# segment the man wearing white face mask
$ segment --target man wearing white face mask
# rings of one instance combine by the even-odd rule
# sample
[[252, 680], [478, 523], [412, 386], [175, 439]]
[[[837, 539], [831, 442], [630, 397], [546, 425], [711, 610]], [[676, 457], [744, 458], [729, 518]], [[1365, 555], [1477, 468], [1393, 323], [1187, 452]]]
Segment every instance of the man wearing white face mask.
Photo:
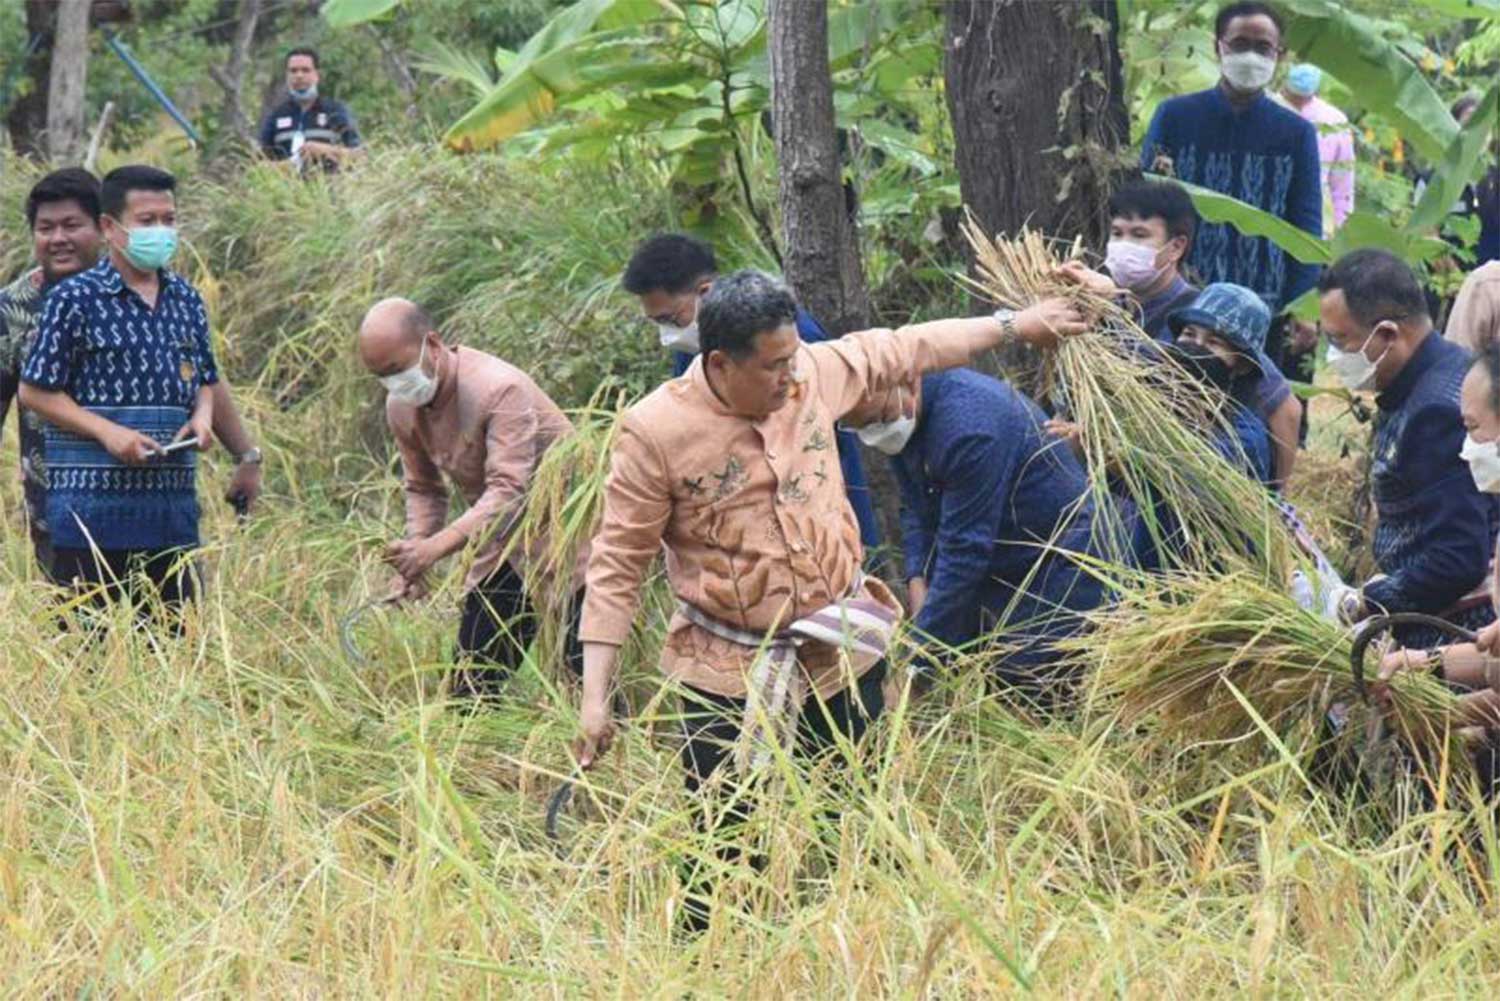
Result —
[[[644, 316], [657, 327], [660, 344], [673, 353], [673, 375], [681, 378], [700, 351], [697, 324], [698, 303], [712, 286], [718, 271], [715, 252], [709, 244], [685, 234], [667, 233], [650, 237], [636, 248], [623, 276], [622, 286], [639, 300]], [[874, 551], [881, 543], [873, 503], [858, 448], [851, 434], [841, 430], [834, 437], [849, 502], [859, 523], [861, 542], [867, 551]], [[794, 323], [800, 342], [811, 344], [829, 340], [828, 334], [811, 314], [798, 306]]]
[[[455, 694], [492, 698], [521, 661], [539, 626], [538, 616], [560, 610], [538, 607], [546, 596], [562, 595], [577, 623], [587, 546], [575, 566], [553, 568], [541, 552], [528, 552], [511, 543], [512, 530], [539, 462], [551, 444], [573, 431], [567, 417], [527, 375], [497, 358], [469, 348], [445, 346], [425, 311], [406, 299], [392, 298], [373, 305], [361, 325], [358, 344], [361, 361], [387, 390], [386, 416], [403, 460], [407, 537], [388, 546], [387, 559], [398, 572], [391, 598], [396, 601], [424, 594], [426, 573], [440, 560], [474, 543], [479, 547], [464, 583], [465, 601], [458, 637], [458, 657], [482, 666], [464, 666], [454, 677]], [[581, 648], [577, 645], [575, 624], [568, 625], [565, 656], [574, 673], [581, 671]], [[448, 524], [449, 494], [445, 474], [471, 506]]]
[[[1213, 89], [1166, 100], [1156, 111], [1143, 144], [1141, 167], [1229, 195], [1282, 219], [1316, 237], [1322, 238], [1321, 168], [1316, 128], [1266, 94], [1283, 52], [1281, 16], [1268, 3], [1240, 2], [1223, 7], [1215, 21], [1215, 44], [1223, 76]], [[1318, 267], [1299, 263], [1266, 238], [1243, 235], [1227, 224], [1200, 225], [1188, 262], [1200, 279], [1209, 283], [1226, 282], [1248, 287], [1261, 296], [1275, 315], [1315, 284]], [[1270, 354], [1276, 358], [1280, 346], [1273, 343]]]
[[[1495, 538], [1500, 528], [1500, 498], [1480, 492], [1464, 458], [1464, 426], [1460, 417], [1459, 392], [1472, 356], [1434, 331], [1420, 283], [1407, 264], [1385, 250], [1361, 249], [1342, 257], [1325, 273], [1319, 284], [1321, 325], [1328, 340], [1328, 364], [1350, 390], [1375, 390], [1378, 409], [1371, 476], [1377, 523], [1372, 549], [1381, 574], [1343, 596], [1340, 612], [1351, 621], [1382, 612], [1419, 612], [1442, 617], [1474, 630], [1494, 619], [1486, 587]], [[1437, 632], [1417, 627], [1397, 631], [1397, 638], [1405, 646], [1430, 646], [1439, 639]]]
[[890, 398], [881, 414], [865, 409], [846, 418], [848, 424], [865, 423], [858, 433], [865, 442], [890, 456], [902, 497], [901, 522], [907, 579], [917, 628], [941, 661], [944, 650], [966, 646], [1002, 621], [1012, 648], [995, 666], [996, 678], [1047, 705], [1059, 698], [1055, 642], [1083, 627], [1082, 613], [1097, 607], [1106, 597], [1103, 585], [1062, 553], [1070, 552], [1104, 556], [1094, 537], [1094, 515], [1086, 473], [1066, 443], [1048, 434], [1042, 409], [1007, 383], [966, 368], [925, 374], [918, 395], [905, 388]]

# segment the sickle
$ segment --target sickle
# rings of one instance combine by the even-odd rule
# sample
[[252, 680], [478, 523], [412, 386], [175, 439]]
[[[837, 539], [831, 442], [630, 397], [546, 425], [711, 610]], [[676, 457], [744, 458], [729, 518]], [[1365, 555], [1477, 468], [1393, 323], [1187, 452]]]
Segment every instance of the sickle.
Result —
[[1368, 618], [1362, 623], [1356, 632], [1350, 655], [1350, 666], [1355, 688], [1361, 701], [1367, 705], [1371, 704], [1368, 686], [1364, 676], [1364, 661], [1367, 648], [1377, 636], [1396, 626], [1409, 625], [1422, 625], [1439, 630], [1461, 642], [1475, 642], [1477, 638], [1475, 633], [1434, 616], [1417, 613], [1396, 613]]

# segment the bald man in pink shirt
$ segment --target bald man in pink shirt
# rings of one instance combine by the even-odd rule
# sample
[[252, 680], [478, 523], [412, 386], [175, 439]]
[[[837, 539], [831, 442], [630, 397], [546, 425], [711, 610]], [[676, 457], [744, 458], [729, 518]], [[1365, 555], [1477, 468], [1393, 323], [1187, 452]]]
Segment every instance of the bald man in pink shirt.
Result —
[[[547, 595], [572, 595], [565, 658], [575, 675], [582, 673], [576, 625], [588, 549], [580, 554], [576, 566], [551, 567], [540, 548], [530, 553], [512, 540], [532, 478], [547, 448], [573, 430], [567, 416], [525, 373], [498, 358], [473, 349], [445, 345], [426, 312], [409, 300], [394, 298], [377, 303], [366, 315], [359, 333], [360, 360], [387, 388], [386, 417], [401, 454], [406, 507], [406, 535], [387, 549], [387, 559], [398, 573], [392, 597], [397, 600], [421, 596], [427, 572], [441, 559], [472, 547], [475, 555], [464, 582], [465, 602], [458, 638], [457, 657], [471, 663], [455, 675], [455, 694], [492, 698], [522, 660], [537, 633], [539, 615], [558, 610], [537, 607]], [[470, 506], [448, 523], [449, 491], [445, 476]]]

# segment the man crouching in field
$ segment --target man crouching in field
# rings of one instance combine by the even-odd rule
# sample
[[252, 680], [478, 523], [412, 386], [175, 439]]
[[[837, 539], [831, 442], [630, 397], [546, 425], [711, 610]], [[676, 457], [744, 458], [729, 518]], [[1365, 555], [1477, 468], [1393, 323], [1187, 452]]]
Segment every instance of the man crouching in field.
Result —
[[[481, 698], [493, 697], [520, 663], [538, 630], [536, 598], [544, 592], [540, 557], [510, 542], [533, 476], [546, 449], [573, 430], [567, 416], [525, 373], [498, 358], [470, 348], [445, 346], [426, 311], [406, 299], [390, 298], [372, 306], [361, 324], [358, 347], [362, 362], [387, 389], [386, 416], [403, 460], [407, 538], [390, 545], [386, 557], [398, 573], [391, 599], [419, 598], [427, 571], [437, 562], [476, 541], [480, 547], [465, 580], [465, 601], [458, 637], [458, 657], [484, 667], [466, 666], [455, 675], [455, 694]], [[449, 500], [444, 474], [453, 481], [471, 507], [446, 526]], [[569, 625], [566, 658], [575, 675], [582, 670], [575, 628]], [[575, 589], [582, 586], [585, 551], [574, 571]], [[571, 602], [575, 616], [581, 601]]]
[[[608, 699], [621, 647], [629, 635], [649, 565], [665, 544], [669, 584], [681, 604], [669, 627], [661, 667], [685, 688], [683, 760], [690, 792], [704, 788], [731, 753], [740, 772], [754, 771], [783, 731], [794, 735], [795, 752], [810, 757], [829, 752], [841, 737], [856, 742], [882, 710], [885, 644], [901, 610], [883, 583], [863, 576], [858, 526], [847, 499], [834, 442], [836, 422], [867, 399], [884, 399], [897, 384], [914, 382], [924, 371], [960, 365], [1013, 335], [1038, 343], [1083, 329], [1083, 319], [1063, 301], [1046, 302], [1018, 315], [937, 321], [893, 331], [877, 330], [810, 345], [797, 339], [795, 302], [784, 284], [759, 272], [743, 271], [716, 280], [697, 311], [702, 350], [683, 376], [657, 389], [623, 416], [607, 484], [602, 525], [595, 538], [581, 631], [585, 665], [579, 764], [590, 768], [613, 738]], [[715, 809], [706, 794], [697, 823], [719, 833], [744, 822], [748, 808]], [[707, 924], [704, 884], [690, 875], [685, 919], [692, 931]]]

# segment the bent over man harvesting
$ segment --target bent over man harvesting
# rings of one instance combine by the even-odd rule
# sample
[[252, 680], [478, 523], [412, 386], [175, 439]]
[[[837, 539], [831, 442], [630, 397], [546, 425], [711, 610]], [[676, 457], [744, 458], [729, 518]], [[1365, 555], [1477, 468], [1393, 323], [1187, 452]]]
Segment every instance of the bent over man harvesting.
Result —
[[[629, 635], [649, 565], [664, 545], [669, 584], [681, 604], [669, 627], [661, 664], [668, 675], [686, 686], [684, 763], [689, 789], [696, 792], [732, 754], [743, 771], [764, 758], [770, 741], [756, 730], [768, 719], [771, 731], [794, 730], [801, 751], [819, 753], [836, 744], [835, 731], [855, 741], [883, 709], [884, 643], [901, 610], [886, 586], [863, 575], [858, 526], [847, 500], [834, 443], [835, 423], [846, 414], [931, 370], [964, 364], [974, 354], [1015, 335], [1037, 343], [1083, 329], [1083, 319], [1063, 301], [1047, 301], [1020, 314], [937, 321], [893, 331], [878, 329], [812, 345], [798, 342], [795, 301], [784, 285], [761, 272], [743, 271], [716, 280], [697, 312], [702, 351], [683, 376], [658, 388], [623, 416], [607, 482], [602, 525], [594, 540], [581, 628], [585, 670], [579, 762], [589, 768], [610, 742], [609, 693], [621, 647]], [[743, 812], [705, 810], [699, 826], [720, 826], [743, 819]], [[707, 911], [690, 888], [688, 920], [701, 928]]]

